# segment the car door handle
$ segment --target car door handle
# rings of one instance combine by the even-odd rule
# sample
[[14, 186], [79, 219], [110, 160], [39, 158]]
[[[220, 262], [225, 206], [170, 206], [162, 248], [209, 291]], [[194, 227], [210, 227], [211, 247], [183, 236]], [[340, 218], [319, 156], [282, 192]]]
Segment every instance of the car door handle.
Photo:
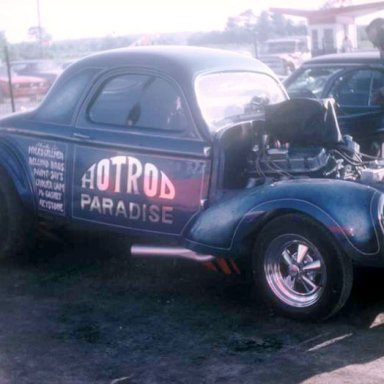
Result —
[[89, 140], [90, 138], [90, 136], [84, 134], [78, 133], [73, 133], [73, 137], [84, 140]]

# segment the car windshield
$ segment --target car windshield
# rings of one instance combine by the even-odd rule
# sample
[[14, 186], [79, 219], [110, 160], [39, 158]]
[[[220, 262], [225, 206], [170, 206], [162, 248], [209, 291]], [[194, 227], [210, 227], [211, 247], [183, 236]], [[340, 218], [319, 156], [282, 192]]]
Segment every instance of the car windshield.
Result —
[[282, 86], [272, 77], [266, 74], [251, 72], [222, 72], [218, 73], [204, 75], [198, 78], [196, 82], [196, 92], [199, 105], [203, 116], [211, 132], [215, 132], [223, 127], [240, 121], [244, 121], [263, 116], [264, 105], [277, 103], [286, 100], [286, 95]]
[[339, 67], [325, 67], [323, 68], [308, 68], [301, 70], [295, 78], [291, 81], [286, 84], [286, 88], [288, 93], [291, 97], [312, 97], [321, 98], [323, 93], [324, 87], [330, 77], [343, 70]]

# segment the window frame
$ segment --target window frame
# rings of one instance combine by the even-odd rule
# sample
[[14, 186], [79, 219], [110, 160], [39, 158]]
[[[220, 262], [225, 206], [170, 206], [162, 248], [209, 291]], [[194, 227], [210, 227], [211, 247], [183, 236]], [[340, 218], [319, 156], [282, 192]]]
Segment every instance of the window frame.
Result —
[[[370, 76], [368, 94], [368, 102], [366, 105], [360, 104], [361, 105], [347, 104], [341, 104], [340, 103], [341, 107], [352, 108], [357, 108], [370, 110], [375, 109], [380, 109], [381, 107], [377, 105], [371, 103], [372, 95], [373, 91], [374, 73], [381, 73], [384, 79], [384, 68], [380, 68], [368, 66], [359, 66], [361, 67], [348, 68], [328, 80], [328, 88], [324, 89], [326, 97], [332, 97], [331, 93], [335, 88], [335, 79], [338, 75], [341, 76], [352, 75], [351, 78], [359, 71], [370, 71]], [[335, 99], [337, 103], [339, 101]]]
[[[92, 87], [88, 95], [85, 100], [76, 124], [77, 128], [96, 130], [106, 132], [114, 132], [132, 134], [137, 134], [145, 136], [184, 137], [191, 139], [201, 139], [201, 135], [198, 130], [185, 93], [178, 83], [172, 78], [158, 71], [147, 68], [129, 67], [125, 67], [106, 71], [100, 76]], [[181, 98], [185, 110], [184, 110], [188, 123], [187, 129], [181, 130], [175, 130], [150, 127], [134, 126], [130, 127], [122, 125], [117, 125], [93, 121], [89, 115], [90, 110], [94, 104], [103, 88], [108, 82], [117, 77], [127, 75], [140, 76], [153, 76], [167, 82], [176, 92]]]

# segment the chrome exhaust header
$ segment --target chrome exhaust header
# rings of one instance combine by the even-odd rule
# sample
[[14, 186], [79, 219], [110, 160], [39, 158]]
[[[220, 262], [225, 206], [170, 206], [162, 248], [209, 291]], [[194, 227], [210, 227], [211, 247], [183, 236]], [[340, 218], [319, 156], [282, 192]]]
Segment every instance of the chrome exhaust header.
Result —
[[131, 246], [131, 255], [135, 257], [143, 257], [147, 256], [158, 257], [175, 257], [187, 259], [196, 261], [201, 262], [206, 262], [210, 261], [214, 259], [214, 257], [210, 255], [203, 255], [182, 247], [159, 246], [135, 244]]

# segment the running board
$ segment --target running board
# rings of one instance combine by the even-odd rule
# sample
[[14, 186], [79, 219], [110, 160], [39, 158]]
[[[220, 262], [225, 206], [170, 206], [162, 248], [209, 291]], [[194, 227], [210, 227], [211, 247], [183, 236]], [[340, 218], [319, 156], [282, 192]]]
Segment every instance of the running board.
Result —
[[181, 247], [173, 247], [165, 246], [163, 247], [159, 246], [143, 245], [135, 244], [131, 246], [131, 255], [135, 257], [142, 257], [146, 256], [159, 257], [175, 257], [187, 259], [196, 261], [201, 262], [207, 262], [211, 261], [215, 258], [210, 255], [204, 255], [196, 253], [188, 249]]

